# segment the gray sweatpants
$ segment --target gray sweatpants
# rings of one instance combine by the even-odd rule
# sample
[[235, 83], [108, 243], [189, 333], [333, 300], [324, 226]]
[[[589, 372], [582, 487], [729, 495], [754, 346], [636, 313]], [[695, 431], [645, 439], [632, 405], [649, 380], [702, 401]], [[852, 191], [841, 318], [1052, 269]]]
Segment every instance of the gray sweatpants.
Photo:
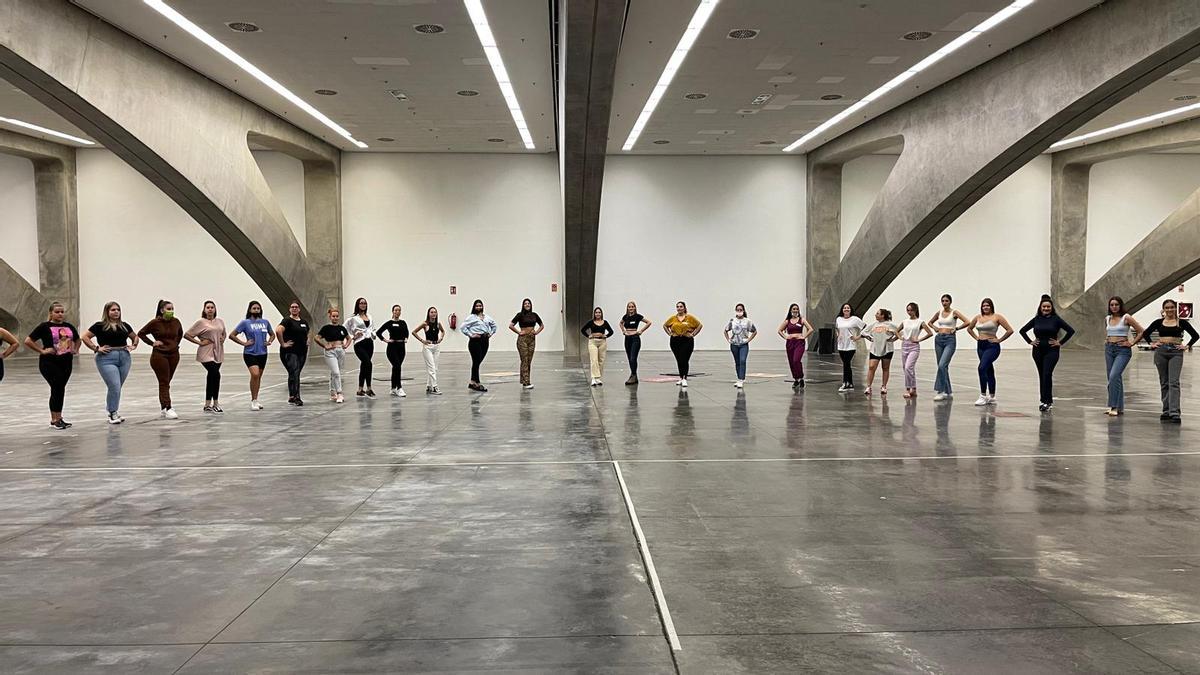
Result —
[[1154, 361], [1159, 377], [1161, 397], [1164, 413], [1173, 416], [1180, 416], [1180, 379], [1184, 356], [1184, 352], [1178, 349], [1161, 347], [1155, 350]]

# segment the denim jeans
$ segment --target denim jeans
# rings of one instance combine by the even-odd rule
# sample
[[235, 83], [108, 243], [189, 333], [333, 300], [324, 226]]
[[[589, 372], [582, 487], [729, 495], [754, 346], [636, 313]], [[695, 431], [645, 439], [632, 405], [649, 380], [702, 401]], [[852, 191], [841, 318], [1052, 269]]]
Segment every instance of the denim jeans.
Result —
[[1131, 347], [1123, 346], [1113, 343], [1105, 343], [1105, 354], [1108, 396], [1107, 406], [1111, 408], [1124, 409], [1123, 372], [1131, 359], [1132, 351]]
[[126, 349], [114, 349], [108, 353], [97, 353], [95, 359], [96, 366], [107, 388], [106, 406], [109, 413], [118, 412], [122, 387], [128, 375], [131, 365], [131, 355]]
[[745, 380], [749, 348], [748, 342], [741, 344], [731, 344], [730, 346], [735, 365], [736, 376], [739, 381]]
[[977, 342], [977, 352], [979, 359], [979, 364], [978, 368], [981, 394], [988, 394], [995, 395], [996, 389], [996, 383], [994, 363], [1001, 355], [1001, 347], [999, 343], [982, 340]]
[[937, 362], [937, 369], [934, 387], [935, 392], [951, 394], [952, 390], [949, 372], [949, 365], [956, 350], [956, 335], [939, 333], [934, 337], [935, 355]]

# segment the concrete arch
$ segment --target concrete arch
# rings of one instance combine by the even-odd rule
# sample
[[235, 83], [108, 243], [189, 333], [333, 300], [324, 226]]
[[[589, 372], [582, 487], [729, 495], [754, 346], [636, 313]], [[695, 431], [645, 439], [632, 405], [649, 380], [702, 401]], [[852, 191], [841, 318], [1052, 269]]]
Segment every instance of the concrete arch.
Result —
[[[990, 190], [1052, 144], [1088, 120], [1177, 67], [1200, 56], [1200, 4], [1193, 0], [1111, 0], [810, 152], [810, 165], [837, 161], [851, 149], [894, 136], [905, 137], [905, 149], [845, 256], [832, 270], [827, 256], [809, 268], [808, 298], [820, 298], [809, 314], [832, 316], [843, 301], [859, 306], [871, 304], [924, 247]], [[832, 210], [830, 195], [810, 189], [810, 212]]]
[[[11, 0], [0, 6], [0, 75], [96, 139], [146, 177], [194, 218], [254, 279], [278, 308], [298, 297], [307, 313], [320, 315], [327, 304], [340, 293], [340, 231], [326, 243], [337, 242], [337, 256], [317, 255], [323, 271], [318, 275], [297, 242], [247, 146], [248, 133], [277, 139], [326, 163], [326, 181], [336, 175], [339, 151], [63, 0]], [[47, 33], [57, 36], [55, 41], [38, 39]]]

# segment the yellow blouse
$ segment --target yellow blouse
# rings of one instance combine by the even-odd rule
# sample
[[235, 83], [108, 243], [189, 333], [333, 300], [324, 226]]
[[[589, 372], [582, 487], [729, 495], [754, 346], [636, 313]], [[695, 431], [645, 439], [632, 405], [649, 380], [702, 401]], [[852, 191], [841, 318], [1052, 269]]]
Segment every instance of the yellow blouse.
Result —
[[664, 325], [670, 332], [674, 336], [683, 336], [695, 330], [700, 327], [700, 323], [698, 319], [690, 314], [686, 314], [681, 320], [677, 315], [673, 315], [666, 321]]

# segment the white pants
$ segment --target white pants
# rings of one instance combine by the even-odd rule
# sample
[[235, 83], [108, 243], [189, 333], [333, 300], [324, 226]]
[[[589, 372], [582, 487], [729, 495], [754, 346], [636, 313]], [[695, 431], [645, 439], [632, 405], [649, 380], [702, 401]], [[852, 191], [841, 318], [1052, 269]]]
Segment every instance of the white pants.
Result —
[[438, 371], [438, 365], [437, 361], [440, 353], [440, 345], [435, 344], [423, 345], [422, 353], [427, 373], [427, 388], [436, 388], [438, 385], [437, 377]]
[[323, 355], [326, 363], [330, 370], [330, 390], [340, 394], [343, 390], [341, 373], [345, 362], [345, 351], [343, 347], [338, 347], [331, 350], [324, 351]]

